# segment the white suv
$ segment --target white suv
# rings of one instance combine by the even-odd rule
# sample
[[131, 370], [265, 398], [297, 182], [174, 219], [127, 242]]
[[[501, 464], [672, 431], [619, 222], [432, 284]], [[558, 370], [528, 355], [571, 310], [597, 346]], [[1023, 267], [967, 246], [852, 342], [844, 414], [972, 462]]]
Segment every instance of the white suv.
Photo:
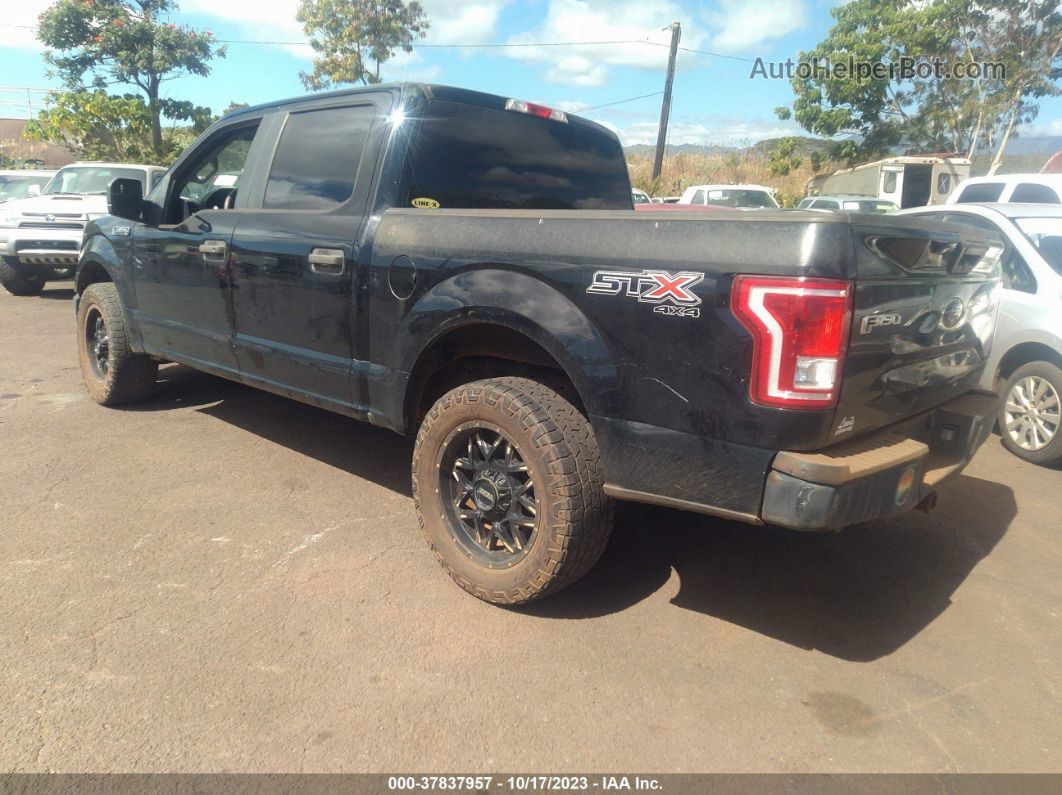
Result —
[[10, 201], [0, 205], [0, 282], [13, 295], [38, 295], [48, 279], [71, 278], [77, 264], [85, 226], [88, 221], [107, 214], [107, 192], [111, 182], [118, 177], [140, 179], [146, 195], [161, 177], [166, 169], [147, 165], [107, 163], [78, 163], [61, 168], [42, 190], [28, 198]]

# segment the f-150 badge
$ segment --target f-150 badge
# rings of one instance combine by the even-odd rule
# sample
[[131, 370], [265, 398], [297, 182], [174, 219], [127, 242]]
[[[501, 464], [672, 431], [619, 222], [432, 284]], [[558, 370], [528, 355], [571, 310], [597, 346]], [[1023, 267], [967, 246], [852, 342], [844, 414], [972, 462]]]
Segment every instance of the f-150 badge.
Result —
[[671, 273], [657, 270], [637, 271], [596, 271], [586, 292], [591, 294], [618, 295], [634, 298], [639, 302], [654, 305], [654, 312], [671, 316], [699, 317], [701, 298], [690, 290], [704, 279], [704, 273], [690, 272]]

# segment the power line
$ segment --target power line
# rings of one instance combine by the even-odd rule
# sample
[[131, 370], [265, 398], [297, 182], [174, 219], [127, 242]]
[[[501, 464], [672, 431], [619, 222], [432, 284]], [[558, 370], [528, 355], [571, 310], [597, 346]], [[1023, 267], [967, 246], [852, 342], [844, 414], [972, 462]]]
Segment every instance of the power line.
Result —
[[[538, 42], [470, 43], [413, 43], [413, 48], [471, 48], [495, 49], [508, 48], [629, 45], [648, 45], [668, 48], [670, 44], [644, 39], [617, 40]], [[225, 44], [279, 46], [311, 46], [309, 41], [271, 40], [214, 39], [217, 43]], [[750, 62], [755, 62], [754, 58], [684, 47], [678, 47], [682, 51], [713, 57]], [[0, 23], [0, 26], [29, 30], [38, 30], [37, 26]]]
[[586, 108], [583, 108], [576, 110], [571, 111], [576, 114], [582, 114], [602, 108], [625, 103], [658, 95], [664, 92], [660, 91], [657, 91], [651, 93], [625, 99], [610, 102]]

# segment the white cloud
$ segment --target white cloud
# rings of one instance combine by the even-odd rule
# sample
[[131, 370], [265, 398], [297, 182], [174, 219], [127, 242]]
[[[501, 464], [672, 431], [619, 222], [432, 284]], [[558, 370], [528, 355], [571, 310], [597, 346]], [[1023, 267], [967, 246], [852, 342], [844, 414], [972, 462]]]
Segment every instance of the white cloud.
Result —
[[[295, 17], [299, 4], [298, 0], [181, 0], [181, 11], [188, 13], [195, 13], [236, 24], [240, 28], [240, 37], [257, 40], [305, 42], [307, 38]], [[498, 18], [502, 9], [513, 0], [421, 0], [431, 25], [426, 38], [435, 43], [487, 43], [495, 40]], [[297, 56], [309, 60], [313, 52], [304, 43], [291, 46], [277, 45]]]
[[5, 26], [0, 29], [0, 47], [6, 47], [40, 51], [44, 49], [36, 37], [35, 27], [38, 22], [38, 16], [42, 13], [52, 4], [53, 0], [20, 0], [6, 4], [2, 17]]
[[805, 26], [808, 21], [808, 9], [805, 0], [719, 0], [720, 11], [705, 15], [714, 31], [709, 49], [730, 53], [742, 53], [752, 58], [757, 54], [751, 49], [769, 40], [782, 37]]
[[1062, 136], [1062, 119], [1056, 119], [1049, 121], [1039, 121], [1035, 123], [1019, 127], [1018, 130], [1021, 136], [1029, 137], [1040, 136]]
[[427, 39], [436, 43], [490, 43], [496, 40], [498, 19], [501, 12], [512, 0], [421, 0], [431, 24]]
[[[661, 71], [666, 65], [671, 32], [662, 30], [675, 21], [688, 20], [689, 15], [673, 0], [550, 0], [546, 16], [539, 27], [511, 36], [507, 43], [518, 44], [582, 41], [634, 41], [629, 44], [527, 47], [509, 48], [503, 51], [505, 55], [530, 63], [547, 66], [545, 78], [551, 82], [585, 86], [602, 86], [608, 81], [608, 67], [627, 66]], [[682, 45], [695, 48], [703, 43], [704, 35], [694, 22], [683, 22]]]

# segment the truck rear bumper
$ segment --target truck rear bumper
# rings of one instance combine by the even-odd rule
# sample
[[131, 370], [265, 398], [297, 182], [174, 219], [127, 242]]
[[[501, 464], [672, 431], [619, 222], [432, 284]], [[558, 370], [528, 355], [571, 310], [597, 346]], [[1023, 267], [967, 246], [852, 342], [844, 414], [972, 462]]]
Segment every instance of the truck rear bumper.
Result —
[[916, 506], [935, 493], [940, 484], [963, 469], [991, 432], [998, 407], [998, 395], [973, 391], [903, 423], [815, 453], [780, 452], [775, 458], [766, 482], [760, 516], [764, 522], [802, 530], [835, 529], [873, 519], [902, 513]]
[[963, 469], [992, 430], [1000, 398], [992, 392], [970, 392], [931, 410], [862, 437], [813, 452], [774, 451], [742, 446], [643, 424], [598, 417], [592, 419], [606, 469], [605, 493], [618, 499], [657, 504], [757, 524], [769, 523], [800, 530], [826, 530], [902, 513], [922, 503], [945, 480]]

